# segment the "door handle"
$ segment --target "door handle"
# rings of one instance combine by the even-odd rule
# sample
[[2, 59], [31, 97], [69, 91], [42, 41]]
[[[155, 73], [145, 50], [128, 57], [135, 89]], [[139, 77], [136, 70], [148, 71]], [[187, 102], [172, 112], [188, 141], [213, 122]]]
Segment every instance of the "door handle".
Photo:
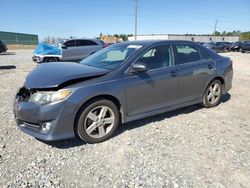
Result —
[[170, 72], [170, 76], [174, 77], [177, 76], [176, 70], [175, 72], [174, 70]]
[[208, 64], [208, 68], [211, 69], [213, 68], [213, 65], [212, 64]]

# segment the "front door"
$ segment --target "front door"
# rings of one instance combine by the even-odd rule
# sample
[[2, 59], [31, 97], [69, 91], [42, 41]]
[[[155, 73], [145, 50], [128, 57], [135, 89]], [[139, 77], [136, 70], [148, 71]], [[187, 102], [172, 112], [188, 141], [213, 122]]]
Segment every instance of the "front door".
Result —
[[175, 77], [180, 67], [175, 66], [174, 62], [173, 53], [171, 45], [167, 44], [165, 45], [159, 45], [152, 48], [143, 55], [136, 63], [141, 63], [145, 64], [148, 70], [141, 72], [126, 73], [124, 81], [125, 85], [125, 89], [127, 104], [127, 115], [135, 115], [160, 109], [169, 106], [173, 105], [177, 103], [178, 83], [178, 79]]

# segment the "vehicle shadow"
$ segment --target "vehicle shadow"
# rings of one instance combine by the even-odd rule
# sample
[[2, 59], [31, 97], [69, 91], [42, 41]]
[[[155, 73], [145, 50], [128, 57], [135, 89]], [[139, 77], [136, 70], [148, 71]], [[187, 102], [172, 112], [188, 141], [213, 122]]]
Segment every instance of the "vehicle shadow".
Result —
[[12, 65], [2, 65], [4, 66], [0, 66], [0, 70], [5, 70], [16, 69], [16, 66]]
[[14, 52], [2, 52], [4, 53], [0, 53], [0, 55], [16, 55], [16, 53]]
[[[193, 112], [203, 108], [200, 104], [190, 106], [171, 111], [160, 114], [153, 116], [134, 121], [127, 123], [126, 123], [121, 126], [119, 126], [116, 132], [112, 137], [115, 137], [121, 134], [126, 131], [138, 128], [144, 126], [153, 122], [161, 121], [167, 118], [170, 118], [175, 117], [179, 115], [192, 113]], [[87, 143], [78, 138], [73, 138], [75, 139], [71, 139], [60, 141], [46, 142], [39, 140], [40, 141], [58, 149], [67, 149], [84, 145]], [[231, 99], [231, 96], [228, 92], [227, 94], [223, 95], [221, 101], [221, 103], [225, 103]]]
[[119, 135], [126, 131], [144, 126], [153, 122], [158, 122], [163, 120], [167, 118], [170, 118], [175, 117], [179, 115], [192, 113], [193, 112], [202, 108], [202, 106], [198, 104], [194, 105], [186, 107], [171, 111], [160, 114], [153, 116], [145, 118], [138, 120], [133, 121], [128, 123], [126, 123], [118, 128], [114, 137]]
[[231, 94], [227, 93], [226, 94], [222, 96], [221, 101], [221, 103], [224, 103], [230, 100], [231, 98]]
[[65, 140], [53, 141], [45, 141], [37, 139], [39, 141], [43, 143], [59, 149], [67, 149], [76, 147], [81, 146], [86, 144], [87, 143], [83, 141], [79, 138], [78, 137], [74, 138]]

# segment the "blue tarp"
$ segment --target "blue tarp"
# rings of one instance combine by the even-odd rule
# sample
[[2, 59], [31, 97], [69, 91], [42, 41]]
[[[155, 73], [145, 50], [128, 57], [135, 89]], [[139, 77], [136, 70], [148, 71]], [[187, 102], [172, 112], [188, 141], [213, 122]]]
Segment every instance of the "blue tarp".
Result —
[[34, 51], [34, 54], [41, 55], [61, 55], [61, 49], [55, 46], [49, 45], [45, 43], [42, 43], [38, 44], [38, 45]]

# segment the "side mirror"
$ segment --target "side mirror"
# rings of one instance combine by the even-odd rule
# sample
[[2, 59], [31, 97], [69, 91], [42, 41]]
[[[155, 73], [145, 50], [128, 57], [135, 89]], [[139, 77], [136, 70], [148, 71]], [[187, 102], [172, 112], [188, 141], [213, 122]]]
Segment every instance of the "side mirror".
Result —
[[67, 46], [63, 44], [61, 46], [62, 49], [67, 49]]
[[143, 72], [148, 70], [145, 64], [140, 62], [137, 62], [133, 64], [132, 67], [132, 71], [135, 72]]

